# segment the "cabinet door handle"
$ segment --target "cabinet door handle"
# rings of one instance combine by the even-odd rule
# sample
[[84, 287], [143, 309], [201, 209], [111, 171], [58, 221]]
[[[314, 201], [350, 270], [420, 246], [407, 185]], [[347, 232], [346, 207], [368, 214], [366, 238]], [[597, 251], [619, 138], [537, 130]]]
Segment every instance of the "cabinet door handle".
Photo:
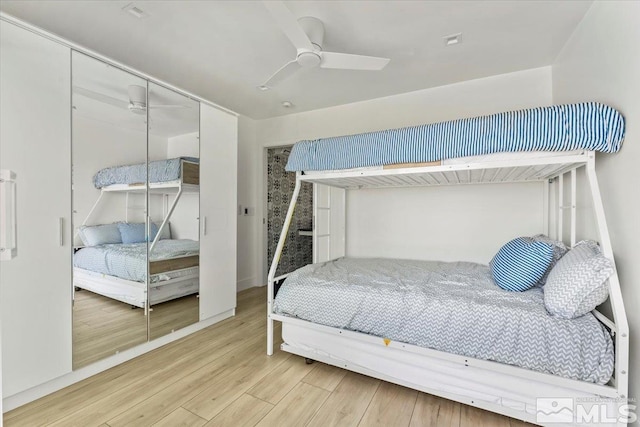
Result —
[[207, 233], [207, 217], [205, 216], [201, 219], [203, 219], [203, 235], [204, 237]]
[[59, 219], [59, 244], [60, 246], [64, 246], [64, 219], [65, 218], [61, 217]]
[[11, 260], [17, 256], [17, 207], [16, 198], [17, 188], [16, 175], [13, 171], [7, 170], [0, 170], [0, 260], [5, 261]]

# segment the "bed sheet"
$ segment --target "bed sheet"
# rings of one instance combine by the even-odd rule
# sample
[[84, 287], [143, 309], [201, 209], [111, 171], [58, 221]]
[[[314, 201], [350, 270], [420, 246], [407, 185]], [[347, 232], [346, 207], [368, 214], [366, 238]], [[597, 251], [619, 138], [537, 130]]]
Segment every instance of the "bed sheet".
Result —
[[542, 288], [534, 288], [524, 292], [507, 292], [493, 283], [488, 266], [465, 262], [450, 263], [429, 261], [341, 258], [330, 262], [308, 265], [289, 275], [276, 296], [274, 306], [275, 313], [333, 327], [355, 331], [445, 352], [503, 363], [573, 379], [603, 384], [609, 381], [613, 371], [614, 353], [612, 340], [607, 330], [591, 313], [575, 319], [562, 319], [551, 316], [545, 309]]
[[[121, 278], [127, 280], [142, 282], [146, 281], [147, 273], [147, 243], [136, 243], [134, 244], [111, 244], [82, 248], [75, 253], [73, 259], [74, 267], [80, 268], [93, 272]], [[158, 241], [150, 257], [151, 261], [173, 258], [181, 256], [197, 255], [199, 251], [199, 241], [184, 239], [166, 239]], [[163, 280], [159, 275], [154, 275], [152, 280]]]

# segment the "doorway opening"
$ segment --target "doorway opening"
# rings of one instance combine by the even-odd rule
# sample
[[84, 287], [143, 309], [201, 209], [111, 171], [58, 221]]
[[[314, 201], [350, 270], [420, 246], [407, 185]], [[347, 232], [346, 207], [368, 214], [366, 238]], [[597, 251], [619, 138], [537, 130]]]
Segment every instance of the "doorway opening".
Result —
[[[296, 181], [296, 176], [294, 172], [286, 172], [285, 167], [291, 150], [291, 146], [284, 147], [268, 148], [266, 158], [266, 213], [267, 235], [266, 244], [266, 269], [268, 270], [273, 259], [294, 189]], [[295, 211], [277, 271], [276, 276], [286, 274], [313, 262], [313, 240], [312, 236], [313, 222], [313, 185], [309, 183], [302, 183]]]

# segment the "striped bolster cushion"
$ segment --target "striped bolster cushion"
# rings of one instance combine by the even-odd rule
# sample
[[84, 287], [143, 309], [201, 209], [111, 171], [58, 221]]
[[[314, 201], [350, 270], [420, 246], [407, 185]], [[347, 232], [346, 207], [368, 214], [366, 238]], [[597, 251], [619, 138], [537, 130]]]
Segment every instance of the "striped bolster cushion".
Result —
[[543, 276], [551, 264], [553, 257], [553, 246], [546, 242], [538, 241], [529, 237], [519, 237], [509, 242], [502, 247], [494, 257], [490, 263], [491, 272], [494, 282], [500, 287], [506, 290], [513, 291], [524, 291], [534, 286]]

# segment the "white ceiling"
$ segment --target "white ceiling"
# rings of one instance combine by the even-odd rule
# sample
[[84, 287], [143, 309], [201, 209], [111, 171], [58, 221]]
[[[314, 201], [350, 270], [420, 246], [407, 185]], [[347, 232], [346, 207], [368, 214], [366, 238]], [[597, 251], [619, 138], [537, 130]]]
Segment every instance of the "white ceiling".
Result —
[[[295, 58], [296, 51], [274, 22], [262, 3], [257, 1], [135, 1], [135, 5], [150, 16], [140, 20], [121, 10], [129, 1], [4, 1], [0, 2], [1, 10], [98, 52], [247, 116], [258, 119], [370, 99], [551, 64], [592, 2], [578, 1], [294, 1], [285, 2], [296, 17], [315, 16], [325, 23], [324, 50], [392, 58], [385, 70], [375, 72], [322, 69], [304, 70], [270, 91], [262, 92], [256, 88], [287, 61]], [[463, 44], [445, 48], [442, 37], [462, 31]], [[285, 99], [295, 106], [287, 110], [280, 105]]]

